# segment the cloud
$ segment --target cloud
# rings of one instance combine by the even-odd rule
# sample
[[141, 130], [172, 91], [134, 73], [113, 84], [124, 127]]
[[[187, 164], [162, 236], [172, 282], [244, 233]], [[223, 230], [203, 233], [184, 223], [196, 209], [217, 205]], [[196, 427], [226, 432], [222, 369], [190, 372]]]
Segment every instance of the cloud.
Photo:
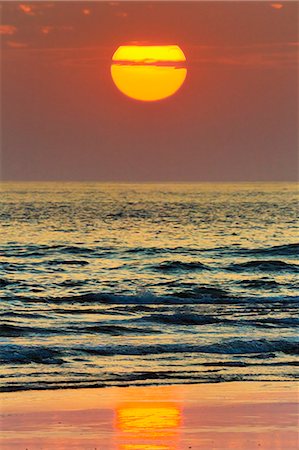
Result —
[[28, 46], [28, 44], [23, 42], [13, 41], [7, 41], [6, 43], [9, 48], [13, 48], [18, 49], [27, 48]]
[[189, 66], [198, 67], [205, 65], [220, 65], [235, 66], [247, 68], [273, 68], [297, 66], [298, 62], [298, 42], [290, 42], [288, 43], [278, 43], [261, 45], [243, 46], [228, 46], [220, 47], [198, 46], [194, 47], [192, 54], [187, 62]]
[[35, 4], [35, 3], [31, 1], [30, 4], [26, 3], [22, 3], [18, 5], [19, 10], [21, 10], [24, 14], [32, 16], [41, 15], [47, 10], [47, 9], [55, 7], [53, 3], [39, 3]]
[[284, 7], [283, 6], [281, 3], [272, 3], [271, 6], [273, 8], [278, 10]]
[[42, 34], [47, 35], [55, 31], [73, 31], [74, 29], [74, 27], [65, 25], [66, 26], [55, 26], [45, 25], [41, 27], [40, 26], [40, 30]]
[[91, 10], [89, 8], [85, 8], [82, 10], [82, 14], [85, 15], [90, 15], [91, 14]]
[[53, 26], [42, 26], [40, 29], [42, 33], [46, 35], [50, 33], [54, 28]]
[[126, 18], [127, 18], [129, 14], [127, 12], [123, 11], [121, 12], [117, 12], [116, 15], [117, 17]]
[[28, 15], [35, 15], [34, 8], [34, 6], [32, 5], [24, 4], [20, 4], [19, 7], [19, 9], [23, 12]]
[[15, 26], [11, 25], [0, 25], [0, 35], [12, 35], [16, 33], [17, 29]]

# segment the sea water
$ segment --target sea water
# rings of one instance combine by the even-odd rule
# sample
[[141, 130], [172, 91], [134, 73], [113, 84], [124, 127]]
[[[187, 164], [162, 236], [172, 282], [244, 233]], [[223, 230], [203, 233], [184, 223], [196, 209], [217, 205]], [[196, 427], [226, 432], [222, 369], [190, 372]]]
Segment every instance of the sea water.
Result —
[[298, 236], [296, 228], [298, 199], [296, 184], [277, 183], [197, 184], [112, 184], [90, 183], [2, 183], [0, 226], [1, 237], [0, 258], [1, 334], [0, 349], [2, 390], [44, 389], [51, 388], [214, 382], [237, 380], [293, 380], [296, 375], [298, 322]]

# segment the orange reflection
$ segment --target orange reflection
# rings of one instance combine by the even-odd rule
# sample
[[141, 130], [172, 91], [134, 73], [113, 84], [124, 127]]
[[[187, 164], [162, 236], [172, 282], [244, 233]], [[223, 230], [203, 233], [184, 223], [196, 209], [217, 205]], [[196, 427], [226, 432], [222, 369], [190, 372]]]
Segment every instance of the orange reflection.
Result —
[[120, 444], [119, 450], [175, 450], [175, 447], [167, 445], [144, 444], [122, 444], [121, 446]]
[[176, 450], [177, 446], [176, 441], [182, 421], [182, 414], [180, 409], [175, 403], [159, 402], [145, 402], [140, 403], [134, 403], [124, 404], [117, 407], [115, 424], [118, 434], [118, 439], [124, 442], [119, 443], [118, 450]]
[[143, 404], [139, 405], [130, 405], [122, 406], [117, 409], [117, 427], [120, 431], [134, 433], [138, 432], [163, 435], [173, 434], [180, 425], [181, 421], [181, 414], [179, 409], [177, 406], [171, 405], [160, 404], [155, 403], [154, 405]]
[[121, 46], [117, 49], [112, 58], [111, 73], [112, 78], [115, 84], [120, 91], [127, 96], [142, 101], [154, 101], [166, 98], [174, 94], [183, 84], [187, 74], [187, 69], [181, 66], [186, 62], [185, 55], [179, 47], [175, 45], [168, 45], [166, 46]]

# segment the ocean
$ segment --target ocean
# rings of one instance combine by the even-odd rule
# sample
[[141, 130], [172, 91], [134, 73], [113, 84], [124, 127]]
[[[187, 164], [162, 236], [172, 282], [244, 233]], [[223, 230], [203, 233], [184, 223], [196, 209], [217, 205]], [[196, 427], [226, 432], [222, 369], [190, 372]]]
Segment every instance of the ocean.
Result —
[[298, 349], [298, 231], [296, 227], [298, 216], [298, 192], [296, 184], [274, 183], [121, 184], [89, 183], [4, 183], [1, 190], [0, 227], [1, 238], [0, 255], [1, 339], [0, 343], [1, 389], [5, 391], [90, 387], [215, 382], [239, 380], [295, 380]]

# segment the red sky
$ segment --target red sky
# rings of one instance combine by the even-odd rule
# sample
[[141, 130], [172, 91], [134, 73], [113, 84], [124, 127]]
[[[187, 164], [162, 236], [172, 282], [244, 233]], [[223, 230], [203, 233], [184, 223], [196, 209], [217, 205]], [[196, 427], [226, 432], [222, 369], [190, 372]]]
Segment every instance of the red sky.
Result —
[[[298, 122], [298, 2], [200, 2], [75, 2], [64, 2], [3, 2], [0, 30], [2, 37], [2, 179], [17, 180], [168, 181], [210, 181], [297, 180]], [[148, 103], [134, 101], [122, 95], [113, 84], [110, 74], [111, 57], [118, 46], [133, 42], [152, 44], [176, 44], [182, 48], [187, 58], [188, 74], [184, 85], [176, 95], [160, 102]]]

